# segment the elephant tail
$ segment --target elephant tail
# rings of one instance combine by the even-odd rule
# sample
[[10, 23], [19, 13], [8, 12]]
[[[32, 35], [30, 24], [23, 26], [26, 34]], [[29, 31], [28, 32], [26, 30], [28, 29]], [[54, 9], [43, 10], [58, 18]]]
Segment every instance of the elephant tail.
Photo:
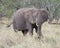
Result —
[[10, 27], [12, 25], [12, 21], [11, 23], [6, 26], [6, 27]]

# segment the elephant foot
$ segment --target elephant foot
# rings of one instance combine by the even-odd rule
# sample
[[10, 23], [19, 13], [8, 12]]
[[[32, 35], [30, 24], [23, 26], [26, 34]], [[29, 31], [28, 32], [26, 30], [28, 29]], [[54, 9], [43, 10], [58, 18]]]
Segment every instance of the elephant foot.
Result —
[[39, 32], [38, 37], [38, 39], [41, 39], [43, 36], [41, 32]]
[[27, 30], [22, 30], [23, 35], [25, 36], [27, 34], [28, 30], [26, 29]]
[[22, 32], [24, 37], [26, 34], [23, 30]]
[[39, 38], [37, 39], [42, 39], [43, 37], [43, 35], [41, 35], [37, 37]]

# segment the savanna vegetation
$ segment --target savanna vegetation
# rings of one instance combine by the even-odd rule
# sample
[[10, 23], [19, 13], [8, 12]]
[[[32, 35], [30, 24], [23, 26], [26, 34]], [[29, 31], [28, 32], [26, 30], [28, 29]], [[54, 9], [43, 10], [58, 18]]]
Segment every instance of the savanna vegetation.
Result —
[[31, 7], [41, 9], [39, 8], [44, 8], [48, 7], [49, 12], [51, 20], [49, 20], [50, 22], [53, 18], [53, 23], [54, 21], [54, 20], [58, 23], [60, 23], [59, 20], [60, 22], [59, 18], [60, 20], [60, 0], [0, 0], [0, 48], [60, 48], [60, 24], [48, 24], [48, 22], [45, 22], [42, 27], [42, 31], [43, 37], [40, 41], [37, 37], [37, 35], [34, 29], [34, 34], [32, 38], [29, 34], [29, 33], [25, 36], [24, 37], [20, 31], [18, 33], [14, 32], [12, 25], [10, 26], [12, 27], [7, 28], [6, 25], [11, 23], [13, 15], [14, 12], [20, 8], [29, 7], [30, 8]]

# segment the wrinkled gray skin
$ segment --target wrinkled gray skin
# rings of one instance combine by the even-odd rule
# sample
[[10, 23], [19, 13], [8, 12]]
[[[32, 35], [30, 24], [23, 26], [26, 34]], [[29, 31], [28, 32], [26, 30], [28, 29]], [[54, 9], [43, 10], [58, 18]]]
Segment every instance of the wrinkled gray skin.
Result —
[[35, 27], [36, 30], [36, 34], [37, 32], [39, 39], [41, 35], [42, 35], [41, 28], [42, 25], [46, 20], [47, 22], [48, 16], [49, 15], [47, 10], [46, 9], [42, 9], [30, 8], [22, 8], [18, 10], [14, 13], [13, 22], [13, 28], [15, 32], [19, 31], [23, 31], [21, 32], [25, 35], [28, 31], [32, 36], [33, 34], [33, 30]]

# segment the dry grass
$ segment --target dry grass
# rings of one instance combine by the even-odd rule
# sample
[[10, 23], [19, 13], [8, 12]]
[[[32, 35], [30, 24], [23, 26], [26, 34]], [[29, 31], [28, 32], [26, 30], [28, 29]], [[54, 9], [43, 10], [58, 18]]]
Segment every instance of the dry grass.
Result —
[[[26, 36], [23, 36], [21, 32], [15, 33], [13, 30], [12, 25], [10, 28], [6, 28], [6, 26], [7, 23], [8, 25], [9, 20], [7, 19], [3, 19], [5, 20], [1, 20], [0, 23], [0, 48], [60, 48], [60, 25], [52, 25], [54, 24], [51, 25], [47, 23], [44, 23], [42, 27], [42, 31], [43, 37], [40, 41], [37, 37], [37, 34], [36, 34], [34, 30], [34, 34], [32, 38], [28, 33]], [[5, 23], [6, 23], [5, 25], [4, 23]]]

